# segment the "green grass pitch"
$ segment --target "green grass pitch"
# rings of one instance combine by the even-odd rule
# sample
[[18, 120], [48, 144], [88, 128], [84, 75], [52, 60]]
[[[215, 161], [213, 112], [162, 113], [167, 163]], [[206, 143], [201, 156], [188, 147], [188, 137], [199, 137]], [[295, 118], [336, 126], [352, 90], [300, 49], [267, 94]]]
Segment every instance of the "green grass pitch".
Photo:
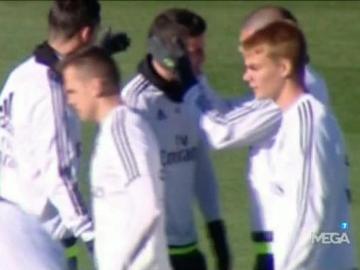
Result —
[[[360, 106], [356, 105], [360, 100], [359, 77], [360, 66], [359, 41], [360, 26], [358, 22], [360, 6], [360, 2], [344, 1], [286, 1], [272, 3], [286, 6], [297, 16], [307, 36], [310, 50], [311, 60], [316, 69], [325, 76], [329, 87], [333, 108], [345, 133], [351, 162], [351, 186], [353, 194], [353, 221], [350, 225], [355, 228], [360, 225], [360, 133]], [[239, 95], [244, 92], [245, 86], [242, 81], [242, 60], [237, 50], [239, 26], [245, 14], [254, 8], [271, 2], [244, 1], [189, 1], [183, 2], [155, 1], [151, 2], [127, 1], [102, 1], [103, 30], [110, 24], [114, 30], [124, 30], [131, 36], [132, 44], [127, 53], [117, 56], [125, 82], [134, 72], [137, 64], [145, 50], [147, 29], [153, 17], [164, 8], [175, 7], [187, 7], [201, 14], [208, 22], [207, 62], [206, 70], [212, 84], [217, 89], [225, 96]], [[234, 270], [251, 269], [253, 257], [253, 248], [249, 238], [248, 201], [245, 182], [246, 150], [232, 150], [214, 153], [214, 160], [220, 185], [223, 211], [226, 222], [234, 261]], [[1, 27], [0, 38], [0, 77], [2, 85], [8, 73], [19, 61], [26, 58], [35, 45], [46, 37], [46, 18], [49, 1], [0, 1], [0, 23]], [[208, 255], [209, 265], [213, 266], [212, 256], [204, 233], [202, 219], [198, 218], [202, 248]], [[93, 125], [84, 127], [85, 157], [89, 155], [93, 133]], [[82, 173], [82, 189], [86, 194], [87, 178], [87, 165], [84, 161]], [[80, 269], [90, 269], [89, 261], [83, 249]], [[360, 230], [356, 230], [356, 242], [360, 243]]]

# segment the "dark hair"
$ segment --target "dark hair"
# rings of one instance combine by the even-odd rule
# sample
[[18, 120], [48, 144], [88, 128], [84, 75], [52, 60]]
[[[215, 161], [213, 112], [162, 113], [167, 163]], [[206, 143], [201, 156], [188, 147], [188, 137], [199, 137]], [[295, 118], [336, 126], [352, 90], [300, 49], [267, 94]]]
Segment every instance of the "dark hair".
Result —
[[174, 37], [174, 36], [181, 39], [185, 39], [189, 37], [196, 37], [201, 35], [205, 33], [206, 29], [206, 23], [204, 19], [199, 15], [191, 11], [186, 9], [173, 8], [164, 11], [157, 15], [152, 24], [149, 30], [148, 37], [156, 36], [161, 38], [165, 42]]
[[66, 38], [71, 38], [79, 31], [84, 27], [87, 26], [94, 28], [100, 23], [100, 10], [101, 10], [99, 2], [96, 0], [54, 0], [53, 4], [49, 12], [48, 17], [48, 21], [49, 27], [51, 32], [62, 34]]
[[281, 15], [283, 19], [284, 19], [294, 22], [296, 24], [298, 24], [298, 22], [296, 18], [291, 12], [291, 11], [283, 7], [277, 6], [279, 7], [274, 6], [274, 8], [277, 8]]
[[63, 74], [66, 68], [71, 66], [76, 68], [84, 72], [87, 76], [92, 77], [99, 77], [106, 83], [111, 86], [104, 90], [103, 96], [109, 96], [118, 94], [118, 88], [120, 84], [120, 73], [116, 64], [115, 60], [111, 57], [109, 53], [102, 48], [97, 46], [92, 46], [81, 49], [73, 54], [70, 55], [65, 58], [58, 64], [57, 69], [60, 74]]

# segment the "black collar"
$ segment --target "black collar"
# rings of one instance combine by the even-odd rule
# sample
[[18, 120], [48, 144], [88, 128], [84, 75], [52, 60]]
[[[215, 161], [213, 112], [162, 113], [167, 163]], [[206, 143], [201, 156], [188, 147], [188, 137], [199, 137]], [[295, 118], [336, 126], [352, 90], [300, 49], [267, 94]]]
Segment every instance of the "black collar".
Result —
[[151, 61], [152, 59], [150, 55], [147, 55], [143, 61], [139, 64], [138, 71], [149, 81], [161, 91], [172, 101], [177, 103], [181, 103], [183, 100], [183, 95], [182, 86], [179, 82], [175, 81], [167, 81], [160, 77], [153, 67]]
[[56, 51], [46, 42], [41, 43], [43, 44], [38, 45], [35, 49], [33, 53], [35, 57], [36, 62], [43, 64], [49, 67], [54, 70], [55, 70], [55, 67], [59, 60], [58, 55], [57, 57]]

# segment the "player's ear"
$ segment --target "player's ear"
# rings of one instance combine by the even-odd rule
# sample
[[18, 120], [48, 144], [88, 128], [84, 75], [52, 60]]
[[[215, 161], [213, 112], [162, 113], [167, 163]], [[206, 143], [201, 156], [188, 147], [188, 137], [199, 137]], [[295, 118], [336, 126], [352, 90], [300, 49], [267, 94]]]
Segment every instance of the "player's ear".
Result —
[[95, 98], [100, 97], [103, 93], [103, 84], [102, 79], [94, 77], [96, 78], [91, 78], [90, 84], [91, 82], [91, 88], [90, 93], [91, 91], [91, 96]]
[[292, 68], [293, 68], [291, 63], [289, 59], [287, 59], [283, 58], [279, 60], [280, 69], [281, 75], [284, 79], [285, 78], [289, 77], [292, 73]]
[[88, 43], [93, 40], [94, 33], [94, 29], [90, 28], [92, 27], [86, 26], [82, 28], [81, 29], [79, 33], [81, 41], [85, 44]]

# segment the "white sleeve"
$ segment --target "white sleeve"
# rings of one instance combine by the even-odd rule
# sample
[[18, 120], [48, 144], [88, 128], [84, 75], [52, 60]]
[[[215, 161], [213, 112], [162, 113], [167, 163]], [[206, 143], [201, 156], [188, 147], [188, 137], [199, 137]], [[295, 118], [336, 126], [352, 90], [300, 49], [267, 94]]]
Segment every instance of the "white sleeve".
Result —
[[224, 114], [225, 114], [238, 106], [238, 104], [239, 104], [252, 101], [255, 99], [253, 92], [249, 91], [242, 95], [243, 96], [231, 97], [223, 97], [218, 94], [218, 91], [214, 90], [209, 84], [207, 79], [204, 75], [200, 77], [199, 82], [199, 87], [200, 91], [204, 94], [214, 108], [215, 109], [220, 112]]
[[41, 270], [65, 270], [65, 259], [63, 250], [59, 243], [53, 240], [45, 231], [39, 222], [35, 217], [26, 214], [14, 205], [0, 200], [0, 229], [1, 233], [0, 238], [0, 268], [10, 270], [34, 269]]
[[272, 101], [266, 100], [239, 100], [226, 112], [220, 112], [202, 93], [197, 84], [186, 94], [185, 101], [190, 111], [198, 120], [202, 129], [205, 131], [209, 145], [213, 148], [220, 149], [230, 147], [241, 147], [254, 144], [263, 140], [276, 131], [279, 126], [281, 118], [281, 113], [278, 107]]
[[[95, 210], [95, 228], [96, 240], [95, 245], [99, 269], [109, 270], [126, 268], [142, 257], [144, 259], [144, 250], [149, 249], [149, 243], [154, 240], [155, 233], [161, 222], [162, 191], [159, 187], [160, 183], [160, 168], [159, 151], [153, 134], [149, 126], [131, 117], [124, 122], [113, 122], [113, 143], [118, 155], [118, 160], [114, 160], [114, 167], [125, 172], [126, 177], [106, 185], [106, 178], [102, 182], [106, 187], [100, 198], [95, 196], [94, 206]], [[146, 260], [154, 259], [147, 256]]]
[[197, 153], [196, 167], [195, 176], [195, 193], [201, 210], [207, 222], [210, 222], [221, 218], [220, 209], [219, 193], [217, 180], [215, 174], [208, 150], [206, 145], [201, 141]]
[[[313, 145], [308, 150], [313, 152], [303, 159], [311, 159], [309, 164], [304, 163], [303, 177], [299, 187], [299, 191], [303, 191], [302, 195], [299, 199], [297, 204], [298, 218], [295, 225], [287, 224], [294, 228], [292, 237], [293, 241], [293, 246], [288, 246], [289, 256], [289, 269], [345, 269], [344, 264], [351, 265], [351, 248], [349, 244], [333, 245], [325, 245], [321, 243], [312, 243], [312, 239], [314, 232], [318, 237], [321, 232], [341, 232], [340, 223], [344, 221], [349, 221], [349, 210], [346, 192], [347, 168], [345, 158], [345, 152], [343, 147], [339, 130], [330, 117], [326, 117], [314, 127]], [[338, 254], [340, 258], [333, 260], [329, 259], [329, 254]], [[329, 266], [328, 261], [337, 261], [338, 266], [334, 265]], [[315, 267], [306, 264], [309, 262], [315, 264]]]
[[[77, 151], [71, 143], [66, 125], [65, 102], [60, 84], [52, 80], [53, 86], [57, 89], [45, 89], [56, 93], [56, 98], [49, 93], [39, 97], [29, 111], [18, 110], [18, 115], [15, 116], [16, 141], [20, 143], [23, 147], [17, 147], [18, 152], [16, 155], [19, 162], [19, 172], [23, 175], [22, 179], [28, 179], [34, 177], [41, 180], [33, 184], [35, 190], [38, 185], [39, 190], [43, 190], [48, 198], [58, 211], [65, 226], [72, 231], [76, 237], [81, 236], [84, 241], [90, 241], [93, 237], [93, 233], [92, 222], [83, 204], [76, 179], [77, 169]], [[28, 142], [34, 150], [27, 152], [28, 144], [23, 142]], [[27, 108], [28, 106], [17, 104], [18, 108]], [[26, 104], [27, 100], [21, 100]], [[30, 93], [32, 89], [28, 89]]]

